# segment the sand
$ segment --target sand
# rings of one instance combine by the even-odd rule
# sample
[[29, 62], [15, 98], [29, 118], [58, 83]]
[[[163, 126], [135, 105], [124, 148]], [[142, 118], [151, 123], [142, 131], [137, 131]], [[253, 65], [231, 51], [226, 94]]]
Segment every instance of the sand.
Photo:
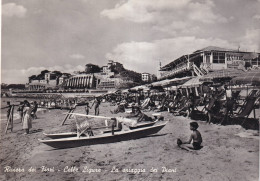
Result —
[[[18, 119], [14, 120], [14, 129], [11, 134], [10, 129], [7, 134], [3, 134], [6, 122], [5, 117], [5, 111], [2, 109], [1, 118], [1, 133], [0, 180], [20, 180], [33, 181], [38, 180], [42, 181], [59, 180], [65, 181], [103, 180], [157, 180], [212, 181], [257, 181], [259, 178], [259, 132], [254, 130], [247, 130], [237, 125], [223, 126], [212, 124], [208, 124], [204, 121], [197, 121], [203, 138], [203, 147], [201, 150], [190, 152], [180, 149], [176, 144], [176, 138], [188, 139], [191, 132], [189, 128], [190, 119], [183, 117], [176, 117], [166, 111], [162, 113], [166, 120], [169, 120], [168, 124], [157, 134], [134, 140], [98, 145], [86, 146], [75, 148], [56, 150], [39, 142], [38, 139], [44, 138], [42, 133], [57, 130], [69, 130], [74, 127], [74, 120], [68, 120], [65, 126], [60, 126], [66, 110], [42, 110], [37, 113], [39, 119], [33, 120], [33, 128], [30, 135], [23, 135], [22, 126]], [[100, 115], [111, 116], [110, 110], [115, 109], [107, 103], [101, 103]], [[84, 111], [83, 107], [78, 107], [76, 112], [83, 113]], [[4, 172], [8, 166], [12, 168], [12, 172]], [[93, 115], [93, 108], [89, 113]], [[150, 116], [153, 112], [147, 112]]]

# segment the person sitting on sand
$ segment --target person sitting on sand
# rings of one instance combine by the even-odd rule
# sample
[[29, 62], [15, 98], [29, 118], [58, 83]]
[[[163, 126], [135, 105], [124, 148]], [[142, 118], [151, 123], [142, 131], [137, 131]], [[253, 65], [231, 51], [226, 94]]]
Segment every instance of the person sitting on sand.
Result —
[[[187, 142], [183, 142], [179, 139], [178, 138], [177, 143], [179, 147], [189, 151], [195, 150], [199, 150], [201, 148], [202, 138], [201, 133], [197, 130], [199, 126], [197, 122], [191, 122], [190, 125], [190, 129], [192, 132], [192, 133], [189, 140]], [[191, 145], [192, 140], [193, 142]]]

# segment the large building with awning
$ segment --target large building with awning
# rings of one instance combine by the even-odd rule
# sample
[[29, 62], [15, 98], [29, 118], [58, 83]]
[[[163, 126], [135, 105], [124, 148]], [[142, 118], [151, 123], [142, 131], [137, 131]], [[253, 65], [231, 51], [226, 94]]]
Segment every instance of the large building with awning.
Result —
[[174, 78], [178, 78], [188, 76], [203, 76], [211, 72], [226, 69], [239, 69], [243, 70], [250, 69], [258, 69], [260, 66], [260, 53], [252, 52], [245, 52], [237, 50], [222, 48], [210, 46], [199, 50], [192, 53], [184, 55], [161, 67], [160, 68], [157, 75], [159, 80]]

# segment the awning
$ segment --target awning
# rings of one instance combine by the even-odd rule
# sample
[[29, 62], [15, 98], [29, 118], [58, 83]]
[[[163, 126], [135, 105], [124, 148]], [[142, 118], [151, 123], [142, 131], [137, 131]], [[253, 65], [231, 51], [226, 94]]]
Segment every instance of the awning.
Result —
[[128, 89], [124, 89], [123, 91], [122, 89], [122, 93], [128, 93]]
[[148, 89], [147, 86], [143, 85], [139, 86], [138, 86], [131, 88], [131, 90], [140, 91]]
[[185, 88], [196, 87], [197, 87], [203, 83], [201, 82], [200, 81], [200, 77], [195, 77], [189, 80], [183, 84], [177, 87]]
[[169, 89], [167, 90], [177, 90], [179, 88], [176, 86], [171, 86], [167, 88]]
[[165, 87], [171, 86], [175, 85], [175, 86], [179, 84], [182, 84], [188, 80], [192, 78], [190, 77], [182, 77], [184, 78], [180, 78], [168, 79], [170, 80], [166, 83], [162, 85]]
[[161, 81], [152, 83], [153, 86], [161, 86], [166, 87], [175, 86], [181, 84], [182, 84], [188, 80], [192, 78], [190, 77], [181, 77], [183, 78], [178, 78], [168, 79]]
[[231, 78], [239, 76], [242, 76], [240, 75], [246, 72], [244, 70], [236, 69], [224, 69], [222, 70], [218, 70], [210, 73], [206, 75], [205, 75], [199, 79], [202, 83], [203, 82], [213, 81], [213, 79], [222, 78]]
[[247, 72], [243, 74], [239, 75], [241, 76], [236, 77], [231, 80], [231, 84], [247, 84], [256, 85], [260, 85], [260, 70], [256, 70], [248, 72]]
[[156, 82], [151, 83], [150, 86], [162, 86], [168, 83], [170, 81], [167, 79], [165, 80], [164, 80]]

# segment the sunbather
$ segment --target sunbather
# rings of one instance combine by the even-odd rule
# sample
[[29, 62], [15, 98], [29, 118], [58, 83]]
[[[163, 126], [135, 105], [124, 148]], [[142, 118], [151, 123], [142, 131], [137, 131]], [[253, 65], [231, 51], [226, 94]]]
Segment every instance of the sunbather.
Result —
[[130, 115], [125, 117], [128, 118], [132, 118], [136, 117], [137, 118], [137, 122], [148, 121], [153, 121], [152, 118], [143, 113], [142, 112], [138, 106], [136, 106], [138, 105], [134, 106], [134, 112]]

